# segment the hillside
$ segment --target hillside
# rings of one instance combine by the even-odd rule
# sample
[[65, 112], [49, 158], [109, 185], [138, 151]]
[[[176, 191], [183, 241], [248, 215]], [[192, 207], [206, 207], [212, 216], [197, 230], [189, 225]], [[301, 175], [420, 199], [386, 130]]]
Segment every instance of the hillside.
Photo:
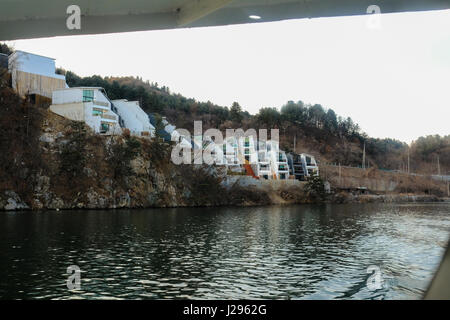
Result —
[[[366, 148], [366, 157], [368, 166], [384, 169], [406, 171], [408, 160], [408, 144], [394, 139], [379, 139], [370, 137], [350, 118], [343, 118], [330, 109], [325, 108], [318, 104], [313, 105], [290, 101], [279, 108], [262, 108], [257, 115], [249, 115], [236, 101], [231, 107], [215, 105], [211, 102], [201, 102], [170, 92], [169, 88], [134, 77], [105, 77], [95, 76], [82, 78], [69, 71], [60, 70], [66, 77], [69, 86], [100, 86], [104, 88], [111, 99], [123, 98], [140, 101], [142, 108], [149, 113], [159, 113], [165, 116], [178, 127], [193, 130], [193, 120], [202, 120], [204, 129], [217, 128], [224, 130], [228, 128], [276, 128], [280, 129], [280, 146], [287, 151], [293, 150], [295, 136], [296, 152], [307, 152], [316, 156], [321, 162], [336, 163], [351, 166], [361, 166], [364, 143]], [[437, 162], [438, 156], [441, 175], [450, 172], [450, 135], [443, 137], [437, 135], [420, 138], [411, 145], [409, 150], [410, 162], [410, 172], [429, 174], [437, 174], [438, 170]]]
[[[388, 170], [407, 171], [409, 157], [409, 172], [425, 174], [450, 174], [450, 135], [442, 137], [438, 135], [422, 137], [413, 142], [409, 149], [406, 143], [393, 139], [379, 139], [370, 137], [349, 117], [345, 118], [338, 115], [331, 109], [318, 104], [306, 104], [301, 101], [290, 101], [279, 108], [261, 108], [258, 114], [252, 115], [247, 112], [235, 101], [232, 106], [219, 106], [211, 102], [202, 102], [173, 93], [168, 88], [138, 77], [103, 77], [99, 76], [81, 77], [70, 71], [58, 68], [57, 73], [65, 74], [68, 86], [99, 86], [104, 88], [111, 99], [118, 99], [122, 98], [139, 101], [142, 108], [148, 113], [157, 113], [166, 116], [168, 120], [179, 128], [184, 128], [193, 131], [193, 120], [202, 120], [203, 129], [216, 128], [223, 130], [227, 128], [269, 128], [280, 128], [281, 147], [287, 151], [293, 150], [295, 141], [296, 152], [307, 152], [312, 154], [323, 163], [338, 163], [349, 166], [361, 166], [364, 144], [366, 149], [366, 159], [368, 166]], [[13, 50], [4, 44], [0, 44], [0, 53], [10, 54]]]
[[[279, 188], [260, 188], [238, 184], [224, 185], [225, 171], [220, 167], [188, 165], [174, 165], [170, 160], [171, 144], [152, 139], [131, 137], [127, 132], [120, 136], [106, 136], [96, 134], [83, 123], [69, 120], [54, 114], [44, 106], [33, 105], [19, 97], [11, 88], [1, 87], [0, 92], [0, 210], [47, 209], [100, 209], [156, 207], [206, 206], [234, 205], [238, 206], [318, 202], [375, 201], [411, 201], [410, 197], [399, 194], [403, 192], [422, 194], [421, 198], [412, 198], [416, 201], [434, 201], [445, 194], [444, 185], [435, 183], [429, 179], [423, 181], [392, 175], [380, 176], [374, 169], [351, 173], [344, 170], [342, 180], [344, 188], [350, 183], [367, 180], [376, 187], [382, 186], [387, 181], [394, 186], [390, 190], [378, 188], [381, 193], [375, 196], [370, 195], [359, 198], [349, 193], [339, 192], [325, 196], [323, 183], [320, 178], [304, 183], [300, 187], [284, 184]], [[322, 176], [333, 183], [333, 188], [340, 187], [332, 168], [321, 167]]]
[[65, 119], [44, 108], [32, 105], [19, 97], [9, 88], [0, 88], [0, 210], [31, 209], [84, 209], [197, 206], [266, 204], [268, 197], [238, 187], [225, 190], [221, 183], [223, 176], [219, 168], [185, 165], [174, 165], [170, 160], [171, 145], [160, 141], [132, 137], [128, 134], [117, 136], [105, 136], [94, 134], [92, 130], [83, 123]]

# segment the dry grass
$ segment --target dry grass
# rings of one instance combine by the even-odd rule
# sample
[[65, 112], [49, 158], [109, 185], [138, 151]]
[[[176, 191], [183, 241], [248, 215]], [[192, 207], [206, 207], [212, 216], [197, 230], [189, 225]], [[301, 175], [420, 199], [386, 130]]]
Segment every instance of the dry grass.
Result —
[[[326, 180], [330, 181], [333, 186], [339, 188], [350, 188], [366, 186], [373, 191], [378, 192], [408, 193], [425, 194], [429, 194], [439, 196], [443, 196], [447, 195], [447, 183], [440, 181], [436, 181], [429, 176], [409, 175], [405, 173], [387, 172], [374, 168], [366, 169], [342, 167], [339, 175], [339, 167], [331, 166], [320, 166], [320, 175]], [[390, 186], [393, 188], [384, 188]]]

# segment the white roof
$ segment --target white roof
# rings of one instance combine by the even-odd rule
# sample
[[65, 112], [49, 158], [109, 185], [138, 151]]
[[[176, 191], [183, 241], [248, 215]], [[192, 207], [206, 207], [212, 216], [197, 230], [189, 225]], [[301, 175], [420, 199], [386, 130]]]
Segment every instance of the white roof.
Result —
[[52, 60], [56, 60], [57, 59], [53, 58], [50, 57], [37, 54], [24, 51], [20, 50], [16, 50], [9, 56], [12, 56], [16, 54], [22, 54], [31, 55], [44, 58]]
[[55, 91], [72, 90], [90, 89], [93, 90], [104, 90], [104, 88], [100, 87], [69, 87], [71, 88], [67, 88], [52, 90]]

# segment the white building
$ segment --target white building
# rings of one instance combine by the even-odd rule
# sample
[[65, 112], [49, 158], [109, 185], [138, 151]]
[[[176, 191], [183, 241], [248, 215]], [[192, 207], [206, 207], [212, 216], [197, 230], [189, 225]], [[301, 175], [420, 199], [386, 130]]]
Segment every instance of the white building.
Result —
[[57, 90], [53, 92], [52, 99], [51, 111], [72, 120], [85, 122], [90, 127], [97, 133], [108, 134], [121, 134], [122, 131], [118, 122], [119, 118], [111, 109], [111, 104], [103, 88], [97, 87], [77, 87]]
[[319, 169], [316, 161], [314, 157], [314, 156], [307, 154], [303, 153], [301, 154], [300, 154], [303, 166], [305, 173], [305, 175], [309, 177], [310, 176], [319, 175]]
[[[226, 165], [227, 161], [224, 155], [223, 148], [223, 143], [217, 143], [209, 136], [205, 136], [204, 135], [202, 144], [203, 154], [203, 159], [208, 161], [209, 163], [213, 163], [217, 165]], [[210, 156], [210, 158], [206, 158]]]
[[293, 153], [288, 155], [288, 160], [291, 174], [295, 176], [295, 179], [300, 180], [304, 180], [310, 176], [319, 175], [319, 168], [315, 159], [314, 156], [302, 153], [303, 154], [295, 154]]
[[222, 153], [224, 158], [224, 162], [227, 166], [228, 169], [234, 172], [238, 172], [242, 171], [242, 167], [239, 158], [239, 154], [238, 143], [237, 139], [234, 136], [225, 138], [222, 147]]
[[171, 124], [167, 121], [166, 117], [162, 117], [162, 123], [164, 127], [164, 129], [167, 133], [171, 135], [176, 128], [177, 127]]
[[279, 149], [279, 143], [276, 141], [270, 140], [266, 142], [266, 149], [270, 163], [271, 173], [273, 179], [277, 179], [284, 180], [289, 179], [289, 170], [288, 161], [285, 152]]
[[147, 113], [143, 110], [141, 108], [138, 101], [129, 101], [125, 99], [118, 100], [112, 100], [113, 110], [119, 115], [121, 120], [123, 121], [122, 126], [130, 130], [130, 134], [138, 136], [148, 136], [155, 137], [155, 127], [151, 124]]
[[52, 93], [54, 90], [66, 88], [68, 87], [65, 80], [65, 76], [56, 73], [55, 59], [30, 53], [22, 51], [16, 51], [8, 57], [8, 69], [11, 74], [13, 88], [17, 91], [19, 95], [24, 96], [28, 94], [36, 94], [50, 98], [52, 97]]
[[181, 147], [186, 148], [192, 148], [192, 144], [190, 140], [190, 136], [186, 136], [180, 131], [176, 129], [172, 131], [171, 136], [171, 141], [173, 141], [180, 145]]
[[257, 174], [260, 178], [265, 179], [272, 179], [274, 174], [274, 172], [272, 172], [271, 161], [270, 151], [267, 150], [267, 144], [264, 140], [259, 142], [258, 151], [258, 155]]
[[253, 136], [242, 136], [237, 139], [238, 141], [238, 145], [239, 153], [241, 157], [241, 162], [249, 164], [255, 164], [255, 166], [258, 162], [258, 154], [256, 150], [257, 145], [256, 147], [257, 139], [256, 142]]

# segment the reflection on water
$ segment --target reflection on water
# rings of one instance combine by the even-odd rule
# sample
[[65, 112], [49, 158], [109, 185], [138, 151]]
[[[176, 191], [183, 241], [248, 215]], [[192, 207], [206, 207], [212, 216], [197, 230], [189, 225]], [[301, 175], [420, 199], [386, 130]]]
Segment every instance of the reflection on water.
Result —
[[[201, 208], [92, 211], [0, 213], [0, 298], [51, 299], [81, 298], [100, 299], [164, 299], [168, 298], [205, 299], [219, 298], [228, 299], [417, 299], [421, 297], [439, 263], [450, 233], [450, 204], [354, 205], [330, 205], [240, 208]], [[81, 290], [72, 292], [66, 288], [66, 268], [72, 264], [81, 267]], [[379, 266], [384, 282], [379, 290], [370, 291], [366, 285], [369, 275], [366, 269], [372, 265]]]

